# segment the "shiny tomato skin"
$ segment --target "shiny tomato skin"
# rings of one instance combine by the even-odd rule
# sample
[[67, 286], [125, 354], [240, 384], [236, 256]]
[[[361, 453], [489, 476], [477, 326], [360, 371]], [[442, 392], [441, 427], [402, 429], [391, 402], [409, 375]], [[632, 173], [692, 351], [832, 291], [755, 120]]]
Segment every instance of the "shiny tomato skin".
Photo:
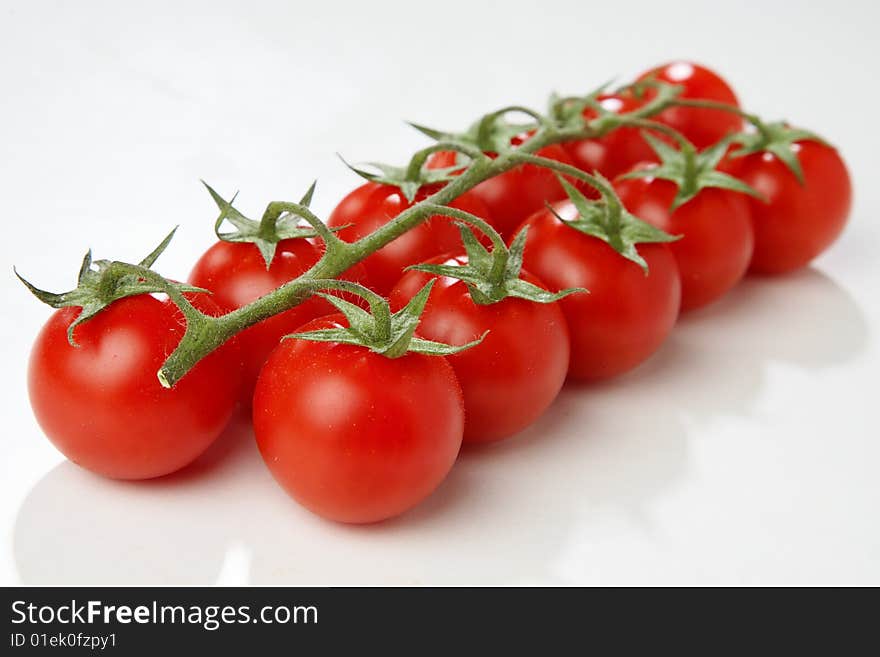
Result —
[[677, 191], [676, 184], [667, 180], [650, 178], [618, 179], [613, 185], [625, 206], [631, 213], [673, 235], [682, 235], [680, 239], [668, 245], [678, 265], [682, 288], [681, 311], [687, 311], [701, 307], [717, 299], [735, 286], [746, 273], [752, 256], [754, 240], [749, 204], [744, 194], [720, 188], [704, 188], [693, 198], [673, 211], [669, 209]]
[[[477, 305], [464, 282], [448, 277], [437, 277], [418, 329], [420, 337], [449, 344], [462, 345], [488, 333], [481, 344], [446, 358], [454, 369], [464, 395], [465, 417], [464, 441], [471, 444], [497, 441], [511, 436], [524, 429], [542, 415], [557, 396], [565, 380], [569, 359], [568, 333], [564, 317], [557, 303], [543, 304], [511, 297], [490, 305]], [[392, 307], [400, 308], [434, 275], [418, 271], [410, 271], [405, 274], [391, 293]], [[455, 260], [459, 265], [467, 262], [466, 257], [440, 257], [431, 261], [436, 264]], [[522, 273], [524, 279], [541, 287], [546, 287], [528, 272]]]
[[[590, 294], [573, 294], [558, 301], [567, 321], [571, 345], [569, 377], [576, 380], [591, 381], [603, 380], [631, 370], [648, 358], [661, 346], [673, 328], [679, 313], [681, 294], [681, 285], [674, 257], [667, 244], [642, 244], [636, 247], [649, 266], [648, 275], [635, 263], [624, 258], [605, 242], [566, 225], [546, 209], [530, 217], [524, 225], [529, 228], [523, 264], [542, 278], [552, 290], [583, 286]], [[570, 201], [554, 204], [555, 211], [566, 220], [574, 219], [577, 213]]]
[[[651, 77], [663, 82], [683, 86], [682, 98], [697, 100], [710, 100], [739, 107], [738, 99], [729, 84], [712, 70], [692, 62], [684, 61], [674, 61], [647, 71], [639, 76], [638, 81]], [[714, 144], [729, 133], [740, 131], [743, 126], [743, 120], [737, 114], [714, 109], [682, 107], [671, 107], [652, 118], [674, 128], [683, 134], [699, 149], [703, 149]], [[655, 92], [648, 91], [645, 96], [650, 99]]]
[[[229, 420], [239, 393], [238, 356], [236, 345], [230, 342], [203, 359], [171, 389], [162, 388], [155, 373], [180, 341], [184, 331], [184, 319], [175, 305], [146, 294], [118, 300], [75, 329], [76, 348], [67, 343], [67, 328], [80, 312], [80, 308], [63, 308], [53, 313], [38, 335], [30, 357], [28, 380], [30, 399], [35, 416], [48, 438], [68, 459], [93, 472], [110, 478], [135, 480], [158, 477], [176, 471], [193, 461], [219, 436]], [[193, 303], [204, 312], [219, 315], [221, 310], [204, 295], [192, 295]]]
[[[444, 358], [411, 353], [393, 360], [360, 346], [287, 339], [273, 352], [261, 373], [255, 390], [253, 414], [256, 439], [261, 455], [278, 483], [303, 506], [324, 518], [347, 523], [372, 523], [399, 515], [422, 501], [443, 481], [455, 461], [461, 445], [464, 416], [461, 391], [453, 371]], [[341, 314], [316, 319], [301, 328], [306, 331], [347, 325]]]
[[783, 273], [803, 267], [829, 247], [841, 233], [847, 221], [852, 199], [852, 185], [846, 165], [835, 149], [814, 141], [799, 141], [792, 145], [801, 164], [805, 182], [802, 186], [791, 171], [772, 153], [756, 153], [730, 160], [723, 167], [729, 172], [752, 186], [767, 198], [767, 204], [757, 199], [749, 199], [755, 236], [755, 247], [750, 266], [752, 272], [767, 274]]
[[[589, 173], [597, 171], [607, 178], [612, 179], [628, 170], [639, 162], [657, 160], [656, 155], [649, 145], [643, 138], [638, 128], [625, 127], [614, 130], [601, 138], [580, 140], [565, 143], [564, 147], [576, 166]], [[609, 94], [599, 96], [598, 101], [605, 110], [618, 114], [625, 114], [636, 110], [645, 102], [628, 95]], [[598, 112], [588, 107], [584, 112], [584, 116], [588, 119], [596, 118]]]
[[[209, 248], [196, 263], [189, 277], [189, 283], [213, 291], [212, 297], [224, 311], [229, 312], [249, 303], [294, 279], [312, 267], [319, 259], [322, 253], [321, 247], [305, 239], [289, 239], [279, 242], [271, 266], [267, 269], [264, 259], [254, 244], [219, 241]], [[292, 333], [308, 321], [335, 311], [329, 303], [319, 297], [313, 296], [294, 307], [248, 328], [237, 335], [243, 366], [242, 400], [249, 405], [257, 377], [263, 364], [284, 335]], [[357, 265], [341, 277], [366, 283], [366, 275], [361, 265]]]
[[[552, 202], [563, 198], [567, 195], [559, 183], [555, 172], [545, 167], [528, 164], [518, 166], [504, 173], [479, 183], [472, 191], [488, 208], [490, 224], [506, 239], [512, 236], [514, 229], [531, 214], [544, 206], [546, 202]], [[558, 161], [570, 165], [574, 164], [566, 150], [559, 143], [539, 150], [537, 155]], [[441, 151], [429, 158], [428, 167], [441, 168], [452, 166], [456, 163], [456, 153]], [[516, 145], [524, 140], [516, 138], [511, 142]]]
[[[435, 216], [402, 235], [381, 249], [367, 257], [363, 262], [371, 287], [381, 294], [386, 295], [400, 277], [407, 266], [425, 261], [441, 253], [463, 249], [459, 231], [450, 218]], [[328, 226], [336, 228], [352, 224], [336, 233], [345, 241], [356, 241], [381, 227], [412, 205], [395, 186], [368, 182], [348, 194], [335, 208], [328, 219]], [[487, 219], [489, 211], [479, 198], [469, 191], [453, 201], [450, 206]], [[439, 186], [421, 188], [414, 202], [419, 202], [437, 191]]]

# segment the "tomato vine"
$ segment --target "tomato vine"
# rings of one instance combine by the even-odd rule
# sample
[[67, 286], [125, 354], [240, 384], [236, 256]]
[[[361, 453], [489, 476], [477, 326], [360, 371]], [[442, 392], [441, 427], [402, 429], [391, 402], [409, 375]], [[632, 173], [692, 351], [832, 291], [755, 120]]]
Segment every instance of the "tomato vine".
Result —
[[[652, 86], [657, 92], [644, 104], [624, 115], [601, 111], [591, 120], [583, 115], [584, 107], [596, 107], [602, 88], [582, 97], [552, 97], [547, 115], [521, 106], [509, 106], [483, 116], [466, 135], [458, 136], [414, 126], [439, 141], [415, 153], [406, 167], [399, 169], [373, 164], [381, 172], [375, 175], [353, 167], [362, 176], [379, 181], [392, 180], [410, 200], [421, 185], [443, 181], [442, 188], [404, 210], [391, 221], [353, 243], [342, 240], [308, 207], [314, 188], [310, 188], [300, 203], [270, 203], [260, 223], [248, 220], [209, 187], [221, 213], [216, 223], [220, 238], [254, 242], [269, 264], [276, 244], [286, 237], [306, 235], [307, 229], [293, 227], [290, 219], [304, 220], [324, 245], [323, 256], [305, 273], [254, 301], [218, 318], [201, 312], [173, 285], [142, 263], [138, 265], [104, 261], [100, 276], [110, 281], [123, 277], [138, 279], [141, 285], [129, 286], [115, 298], [152, 291], [165, 291], [182, 312], [186, 323], [184, 336], [156, 374], [163, 387], [172, 388], [195, 364], [241, 331], [250, 326], [298, 305], [320, 287], [327, 288], [327, 283], [419, 224], [483, 181], [525, 164], [542, 166], [595, 187], [606, 199], [610, 188], [607, 182], [564, 163], [535, 154], [545, 147], [574, 140], [600, 138], [621, 127], [636, 126], [670, 135], [670, 128], [648, 120], [671, 106], [695, 103], [680, 98], [681, 87], [656, 81], [638, 83]], [[454, 151], [465, 157], [463, 165], [435, 171], [426, 179], [422, 170], [429, 156], [442, 151]], [[526, 125], [509, 124], [505, 118], [508, 113], [526, 114], [533, 122]], [[237, 232], [221, 234], [218, 229], [225, 219], [236, 226]], [[509, 145], [512, 136], [527, 133], [529, 137], [515, 146]], [[738, 107], [724, 107], [739, 114]]]

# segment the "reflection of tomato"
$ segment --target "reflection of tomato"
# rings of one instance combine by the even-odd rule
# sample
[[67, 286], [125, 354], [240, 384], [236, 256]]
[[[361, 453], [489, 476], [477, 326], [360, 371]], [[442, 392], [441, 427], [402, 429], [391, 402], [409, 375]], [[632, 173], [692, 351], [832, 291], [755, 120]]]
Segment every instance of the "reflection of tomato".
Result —
[[[223, 346], [203, 359], [171, 389], [162, 388], [155, 374], [183, 336], [186, 323], [175, 304], [146, 294], [119, 299], [74, 329], [78, 348], [69, 344], [66, 331], [81, 310], [71, 306], [54, 312], [37, 337], [31, 354], [28, 378], [31, 404], [37, 419], [49, 439], [70, 460], [87, 469], [108, 477], [122, 479], [145, 479], [168, 474], [189, 464], [217, 438], [230, 418], [239, 390], [238, 355], [235, 345]], [[221, 311], [204, 293], [188, 296], [201, 311], [217, 315]]]
[[[473, 302], [466, 283], [454, 278], [438, 277], [419, 324], [418, 332], [423, 338], [454, 345], [464, 345], [489, 331], [481, 344], [447, 357], [454, 369], [464, 394], [465, 418], [464, 441], [473, 443], [494, 441], [513, 435], [535, 421], [556, 397], [565, 379], [569, 356], [568, 334], [564, 318], [557, 303], [544, 304], [511, 297], [492, 304], [480, 305]], [[411, 270], [405, 274], [392, 292], [390, 299], [393, 307], [402, 307], [435, 275]], [[442, 256], [431, 261], [432, 264], [467, 264], [467, 257], [450, 258]], [[524, 271], [521, 278], [541, 287], [545, 285]]]
[[[461, 446], [464, 417], [461, 392], [450, 364], [442, 357], [411, 353], [392, 359], [355, 345], [287, 339], [273, 352], [259, 376], [254, 397], [254, 429], [260, 452], [275, 478], [289, 494], [314, 513], [341, 522], [366, 523], [393, 517], [416, 505], [437, 487], [452, 467]], [[301, 328], [305, 331], [348, 326], [341, 314], [316, 319]]]
[[[638, 128], [616, 128], [601, 138], [580, 140], [566, 143], [565, 148], [577, 167], [589, 173], [597, 171], [606, 177], [612, 179], [628, 170], [639, 162], [657, 160], [654, 151], [642, 137]], [[615, 114], [626, 114], [639, 108], [643, 102], [628, 95], [601, 95], [598, 100], [604, 109]], [[598, 113], [590, 107], [583, 112], [587, 119], [595, 119]]]
[[[712, 145], [728, 134], [742, 130], [743, 121], [737, 114], [714, 109], [682, 107], [670, 107], [652, 119], [666, 124], [684, 134], [699, 150]], [[669, 63], [646, 72], [639, 76], [639, 81], [650, 77], [670, 84], [681, 85], [684, 89], [680, 97], [695, 100], [709, 100], [724, 103], [738, 107], [738, 102], [735, 94], [729, 85], [719, 76], [709, 69], [683, 60]], [[656, 92], [649, 89], [646, 93], [646, 98], [652, 97]]]
[[[512, 235], [512, 231], [531, 214], [544, 206], [546, 202], [552, 202], [565, 197], [565, 193], [552, 170], [536, 165], [527, 164], [518, 166], [499, 175], [484, 181], [471, 190], [488, 208], [490, 224], [506, 239]], [[565, 149], [557, 144], [541, 149], [535, 154], [570, 165], [574, 164]], [[428, 168], [441, 168], [454, 166], [456, 162], [456, 153], [444, 151], [433, 154], [428, 161]], [[525, 138], [513, 138], [511, 143], [518, 146]]]
[[755, 235], [755, 248], [750, 267], [752, 271], [764, 273], [780, 273], [803, 267], [828, 247], [842, 231], [849, 213], [852, 192], [850, 178], [846, 167], [836, 150], [817, 142], [808, 140], [794, 143], [791, 147], [797, 154], [804, 176], [804, 185], [800, 184], [792, 172], [771, 153], [756, 153], [733, 159], [725, 164], [725, 169], [750, 185], [766, 197], [767, 203], [749, 198]]
[[[528, 234], [523, 265], [544, 279], [551, 290], [582, 286], [590, 293], [569, 295], [558, 302], [567, 320], [571, 344], [570, 376], [577, 379], [596, 380], [610, 377], [632, 369], [656, 351], [671, 331], [679, 314], [680, 282], [674, 257], [666, 244], [641, 244], [636, 247], [649, 266], [648, 274], [637, 264], [623, 257], [605, 242], [565, 224], [546, 209], [531, 217], [526, 223]], [[575, 219], [577, 212], [570, 200], [554, 204], [555, 211], [566, 220]]]
[[[407, 266], [423, 262], [444, 252], [462, 250], [460, 233], [451, 220], [440, 216], [432, 217], [417, 227], [408, 231], [381, 249], [367, 257], [363, 262], [371, 287], [381, 294], [387, 294], [400, 277]], [[368, 182], [348, 194], [335, 208], [328, 219], [328, 226], [336, 228], [352, 224], [336, 233], [345, 241], [355, 241], [375, 231], [412, 205], [395, 186]], [[489, 220], [487, 208], [473, 192], [467, 192], [448, 205]], [[438, 185], [421, 188], [414, 202], [419, 202], [437, 191]]]
[[680, 240], [670, 243], [669, 247], [677, 262], [682, 284], [681, 310], [693, 309], [707, 304], [721, 296], [739, 282], [747, 270], [752, 255], [754, 239], [747, 197], [741, 193], [719, 188], [704, 188], [694, 197], [672, 212], [671, 207], [678, 185], [665, 179], [647, 177], [632, 179], [618, 179], [614, 186], [624, 205], [631, 213], [672, 235], [683, 235]]

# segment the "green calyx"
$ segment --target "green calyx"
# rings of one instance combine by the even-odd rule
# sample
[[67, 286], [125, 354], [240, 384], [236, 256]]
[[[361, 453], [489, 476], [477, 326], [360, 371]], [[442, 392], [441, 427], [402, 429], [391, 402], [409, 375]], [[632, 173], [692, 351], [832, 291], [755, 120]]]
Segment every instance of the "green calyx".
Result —
[[339, 280], [317, 280], [308, 285], [312, 289], [331, 289], [355, 294], [367, 300], [370, 307], [369, 311], [335, 295], [318, 293], [344, 315], [350, 325], [346, 328], [321, 329], [292, 334], [284, 337], [296, 339], [324, 342], [334, 342], [362, 346], [389, 358], [398, 358], [410, 352], [438, 356], [454, 354], [477, 345], [483, 340], [485, 334], [477, 340], [461, 346], [454, 346], [419, 338], [414, 335], [434, 282], [430, 281], [398, 312], [392, 313], [387, 300], [361, 285]]
[[[462, 133], [444, 132], [413, 123], [409, 124], [427, 136], [437, 141], [475, 148], [484, 153], [491, 153], [500, 154], [511, 150], [516, 147], [511, 143], [514, 138], [525, 133], [536, 130], [539, 126], [547, 124], [548, 119], [536, 111], [525, 107], [517, 106], [509, 106], [483, 116]], [[534, 120], [528, 123], [512, 123], [506, 118], [509, 113], [515, 113], [526, 114]]]
[[376, 162], [369, 162], [363, 164], [379, 171], [375, 173], [350, 164], [340, 156], [344, 164], [355, 173], [368, 181], [398, 187], [408, 202], [413, 203], [421, 187], [437, 184], [443, 184], [452, 180], [466, 167], [466, 163], [461, 163], [451, 167], [430, 169], [425, 166], [427, 155], [440, 149], [434, 147], [416, 153], [410, 162], [406, 167], [398, 167]]
[[684, 137], [677, 135], [681, 148], [677, 149], [644, 130], [641, 134], [662, 161], [659, 165], [626, 173], [622, 178], [632, 178], [649, 177], [668, 180], [675, 183], [678, 189], [671, 207], [674, 210], [691, 200], [704, 188], [719, 188], [746, 194], [763, 201], [763, 196], [750, 186], [734, 177], [717, 170], [717, 166], [725, 154], [730, 144], [730, 139], [724, 139], [700, 153]]
[[643, 79], [630, 82], [620, 87], [616, 91], [617, 94], [628, 94], [637, 100], [646, 99], [650, 91], [654, 90], [661, 94], [667, 93], [670, 99], [679, 95], [685, 89], [679, 85], [673, 85], [658, 79], [656, 73], [652, 73]]
[[[588, 291], [582, 288], [568, 288], [553, 294], [521, 278], [523, 257], [527, 234], [527, 227], [518, 233], [508, 249], [500, 236], [491, 226], [474, 216], [457, 212], [449, 214], [460, 219], [456, 222], [461, 234], [467, 257], [467, 265], [423, 264], [415, 265], [408, 268], [457, 279], [466, 283], [474, 302], [480, 305], [497, 303], [510, 296], [540, 303], [551, 303], [573, 293]], [[474, 225], [487, 235], [492, 241], [492, 251], [481, 244], [467, 223]]]
[[555, 93], [551, 94], [548, 105], [548, 115], [558, 130], [579, 130], [584, 128], [588, 122], [584, 114], [588, 108], [593, 109], [599, 117], [611, 113], [601, 106], [598, 97], [606, 91], [611, 83], [607, 82], [585, 96], [570, 96], [562, 97]]
[[639, 265], [648, 274], [648, 264], [639, 253], [637, 246], [644, 243], [665, 243], [674, 241], [682, 237], [669, 234], [638, 218], [626, 210], [614, 191], [609, 181], [597, 173], [593, 173], [595, 180], [593, 185], [600, 193], [602, 199], [594, 201], [589, 200], [576, 188], [560, 176], [559, 179], [578, 214], [577, 218], [570, 220], [563, 219], [550, 205], [551, 210], [558, 219], [573, 229], [602, 240], [608, 244], [623, 257]]
[[[279, 242], [286, 239], [309, 238], [321, 235], [313, 226], [307, 227], [300, 225], [300, 219], [310, 219], [308, 210], [316, 185], [314, 181], [299, 203], [275, 202], [269, 203], [260, 221], [249, 219], [232, 206], [235, 197], [228, 202], [206, 183], [202, 181], [220, 210], [220, 214], [215, 222], [215, 233], [220, 240], [228, 242], [253, 243], [259, 250], [266, 264], [267, 270], [271, 265]], [[224, 222], [229, 222], [236, 230], [225, 232], [221, 231], [221, 227]]]
[[[39, 289], [26, 280], [14, 269], [16, 276], [40, 301], [56, 309], [64, 307], [82, 307], [81, 312], [67, 329], [68, 342], [74, 347], [78, 346], [74, 338], [74, 332], [76, 327], [94, 316], [112, 303], [125, 297], [153, 293], [167, 293], [172, 290], [183, 292], [208, 292], [201, 288], [168, 281], [158, 275], [146, 277], [131, 266], [116, 261], [102, 260], [93, 261], [90, 249], [84, 257], [79, 271], [77, 287], [70, 291], [62, 293], [52, 293]], [[138, 264], [137, 268], [148, 270], [169, 244], [176, 230], [175, 227], [155, 249]]]
[[[517, 105], [508, 106], [483, 116], [462, 133], [446, 132], [414, 123], [410, 125], [434, 140], [462, 147], [462, 151], [473, 159], [473, 155], [463, 150], [465, 148], [476, 148], [481, 153], [503, 154], [517, 149], [518, 145], [513, 144], [514, 139], [541, 130], [548, 134], [575, 134], [590, 128], [597, 138], [623, 125], [627, 120], [643, 119], [652, 116], [681, 94], [683, 87], [658, 81], [642, 81], [639, 88], [641, 93], [650, 88], [656, 92], [649, 102], [629, 113], [619, 115], [604, 108], [598, 99], [609, 88], [610, 82], [604, 84], [583, 96], [560, 96], [554, 93], [549, 100], [548, 114], [544, 115], [530, 108]], [[508, 114], [524, 114], [532, 120], [525, 123], [515, 123], [508, 120]], [[583, 113], [589, 108], [594, 109], [596, 116], [588, 120]]]
[[[575, 131], [582, 130], [589, 125], [600, 136], [605, 134], [633, 119], [638, 119], [654, 113], [651, 107], [645, 106], [624, 114], [618, 114], [605, 108], [599, 100], [600, 96], [605, 93], [611, 85], [609, 81], [585, 96], [561, 97], [555, 94], [551, 95], [548, 114], [555, 128], [561, 131]], [[656, 92], [651, 104], [655, 106], [662, 106], [679, 96], [684, 89], [680, 86], [654, 80], [647, 80], [617, 89], [616, 94], [631, 94], [637, 98], [643, 98], [648, 89], [652, 89]], [[589, 120], [583, 115], [590, 108], [596, 117]]]
[[729, 157], [737, 158], [756, 153], [765, 152], [771, 153], [783, 163], [792, 173], [802, 186], [804, 182], [804, 174], [796, 152], [792, 147], [795, 142], [802, 141], [814, 141], [827, 146], [827, 142], [813, 133], [803, 130], [791, 127], [784, 122], [764, 123], [750, 115], [749, 120], [756, 129], [752, 131], [739, 133], [731, 138], [731, 142], [740, 146], [736, 150], [730, 153]]

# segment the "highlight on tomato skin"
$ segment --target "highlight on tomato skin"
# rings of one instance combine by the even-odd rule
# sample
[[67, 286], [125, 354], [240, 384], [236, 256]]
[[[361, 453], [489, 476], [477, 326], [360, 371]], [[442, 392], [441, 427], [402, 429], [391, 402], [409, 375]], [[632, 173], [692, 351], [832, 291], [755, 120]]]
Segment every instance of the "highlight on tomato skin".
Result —
[[[652, 79], [683, 87], [682, 98], [694, 100], [709, 100], [739, 107], [737, 96], [729, 84], [719, 75], [709, 68], [689, 61], [680, 60], [667, 63], [644, 72], [638, 76], [637, 81]], [[685, 107], [669, 107], [651, 119], [665, 124], [679, 131], [700, 150], [714, 144], [727, 135], [743, 129], [743, 119], [737, 114], [716, 109]], [[648, 89], [644, 95], [645, 102], [655, 95], [656, 91]]]
[[[254, 395], [253, 418], [257, 444], [263, 459], [278, 483], [298, 502], [317, 515], [343, 523], [373, 523], [400, 515], [428, 497], [444, 480], [456, 459], [463, 439], [464, 413], [461, 390], [451, 367], [444, 357], [410, 353], [392, 359], [357, 345], [287, 339], [271, 355], [259, 377]], [[300, 331], [348, 326], [342, 314], [309, 321]]]
[[[460, 280], [414, 270], [404, 274], [389, 296], [392, 308], [401, 307], [431, 278], [437, 279], [419, 324], [419, 335], [427, 339], [455, 345], [465, 344], [486, 334], [480, 345], [446, 357], [455, 372], [463, 391], [465, 411], [464, 443], [471, 444], [494, 442], [513, 436], [530, 425], [546, 411], [557, 396], [564, 382], [569, 362], [569, 341], [565, 319], [557, 302], [540, 303], [512, 297], [487, 305], [475, 304], [466, 284]], [[459, 266], [467, 264], [467, 257], [447, 255], [430, 260], [427, 264], [451, 264]], [[519, 277], [546, 290], [544, 283], [524, 270]]]
[[[458, 230], [448, 218], [437, 216], [412, 229], [369, 256], [362, 263], [371, 287], [380, 294], [387, 295], [407, 266], [421, 262], [440, 254], [460, 248], [460, 239]], [[423, 200], [440, 189], [441, 185], [430, 185], [420, 189], [413, 202], [409, 202], [398, 187], [372, 182], [367, 182], [354, 190], [341, 200], [329, 217], [327, 223], [331, 228], [342, 228], [336, 233], [341, 239], [351, 242], [367, 235], [384, 225], [414, 204]], [[479, 197], [471, 191], [460, 196], [448, 205], [490, 221], [490, 211]]]
[[[730, 291], [745, 275], [751, 261], [755, 240], [747, 196], [731, 190], [711, 187], [700, 190], [695, 197], [673, 211], [671, 207], [678, 188], [674, 182], [658, 178], [649, 177], [630, 179], [618, 178], [614, 183], [614, 188], [626, 208], [641, 219], [672, 235], [682, 235], [681, 239], [668, 245], [675, 259], [681, 279], [681, 311], [685, 312], [708, 305]], [[637, 165], [640, 169], [653, 165]]]
[[659, 349], [673, 329], [680, 310], [681, 286], [677, 265], [668, 244], [658, 243], [639, 244], [637, 249], [648, 265], [648, 274], [637, 264], [623, 257], [604, 241], [568, 226], [552, 212], [567, 220], [575, 219], [577, 211], [570, 200], [554, 203], [552, 209], [538, 211], [523, 224], [528, 230], [523, 266], [538, 275], [552, 290], [580, 286], [590, 293], [569, 295], [557, 302], [566, 318], [571, 344], [571, 355], [568, 376], [572, 379], [584, 381], [604, 380], [624, 373], [638, 366]]
[[[192, 462], [210, 446], [228, 424], [239, 394], [239, 352], [234, 340], [204, 358], [172, 389], [163, 388], [155, 375], [170, 352], [175, 348], [185, 331], [180, 311], [170, 302], [145, 294], [119, 299], [75, 329], [76, 348], [68, 342], [67, 329], [81, 311], [75, 306], [55, 311], [39, 333], [31, 353], [28, 372], [28, 387], [32, 409], [47, 438], [71, 461], [92, 472], [109, 478], [135, 480], [159, 477], [177, 471]], [[201, 311], [217, 315], [221, 310], [204, 294], [186, 295]]]
[[791, 145], [803, 172], [804, 182], [800, 183], [793, 172], [772, 153], [760, 152], [728, 159], [722, 165], [723, 169], [752, 186], [765, 197], [766, 202], [748, 198], [755, 238], [754, 252], [749, 267], [750, 272], [762, 274], [780, 274], [796, 270], [806, 266], [830, 247], [843, 231], [849, 215], [852, 199], [852, 183], [846, 166], [837, 150], [827, 145], [811, 140], [802, 140]]

